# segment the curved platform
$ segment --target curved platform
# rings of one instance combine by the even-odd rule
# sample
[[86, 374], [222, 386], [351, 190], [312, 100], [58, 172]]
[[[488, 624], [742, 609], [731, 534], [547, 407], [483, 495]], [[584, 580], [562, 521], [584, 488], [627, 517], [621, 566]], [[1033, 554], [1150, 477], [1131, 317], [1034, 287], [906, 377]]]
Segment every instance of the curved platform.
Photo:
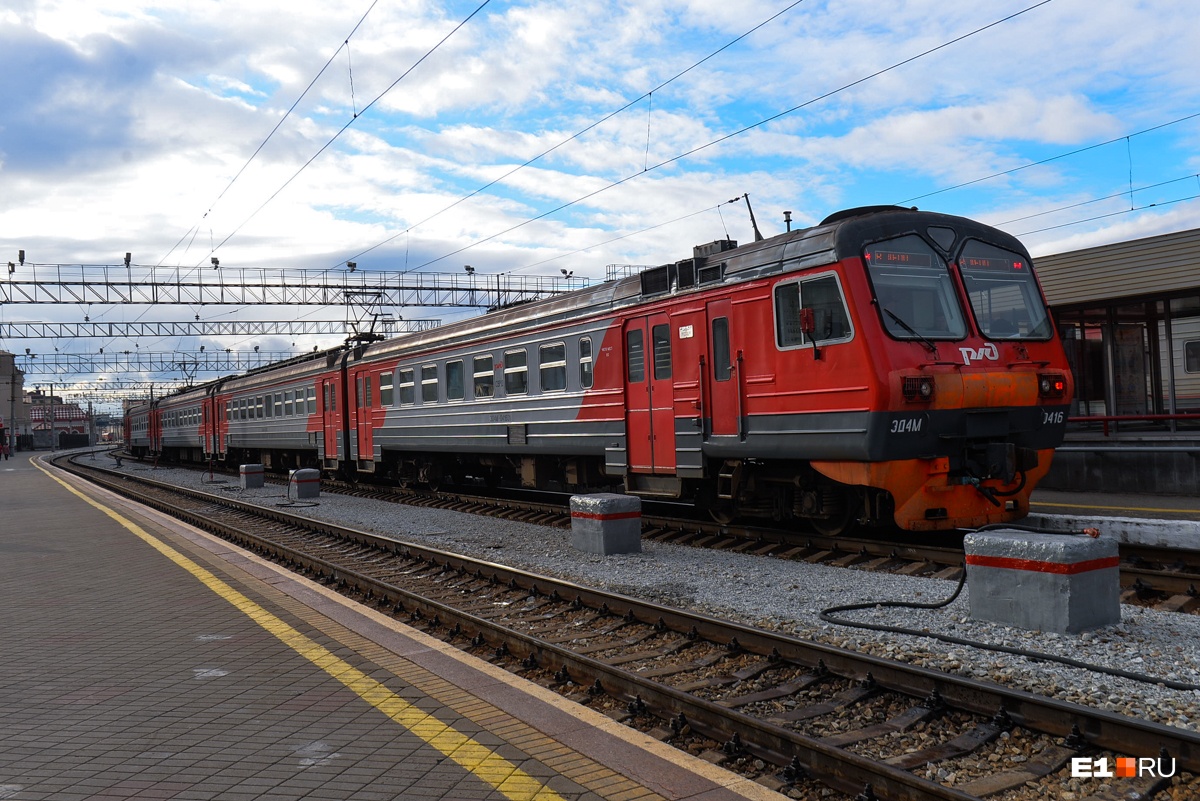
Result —
[[540, 799], [695, 799], [701, 801], [780, 798], [770, 790], [685, 754], [243, 551], [178, 522], [22, 458], [0, 463], [0, 698], [0, 799], [74, 801], [118, 798], [240, 801], [298, 799]]

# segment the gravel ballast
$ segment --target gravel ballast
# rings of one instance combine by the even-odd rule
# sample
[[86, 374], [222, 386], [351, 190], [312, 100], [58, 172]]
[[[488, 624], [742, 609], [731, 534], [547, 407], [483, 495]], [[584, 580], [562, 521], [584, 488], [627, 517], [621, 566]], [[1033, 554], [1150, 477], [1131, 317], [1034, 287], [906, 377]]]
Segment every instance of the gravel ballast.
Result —
[[[325, 493], [316, 502], [299, 502], [287, 511], [367, 531], [587, 584], [611, 591], [793, 634], [800, 638], [974, 678], [1193, 731], [1200, 731], [1200, 690], [1180, 690], [1055, 663], [920, 636], [855, 629], [819, 620], [820, 611], [833, 606], [880, 601], [936, 602], [952, 595], [956, 582], [834, 567], [647, 541], [641, 553], [603, 556], [579, 552], [568, 546], [569, 531], [442, 510], [428, 509]], [[878, 608], [842, 613], [839, 617], [1049, 654], [1165, 680], [1200, 685], [1200, 617], [1123, 605], [1119, 624], [1076, 635], [1035, 632], [968, 619], [969, 585], [952, 604], [937, 610]], [[124, 471], [270, 506], [290, 503], [281, 486], [241, 491], [235, 480], [213, 484], [204, 473], [125, 462]]]

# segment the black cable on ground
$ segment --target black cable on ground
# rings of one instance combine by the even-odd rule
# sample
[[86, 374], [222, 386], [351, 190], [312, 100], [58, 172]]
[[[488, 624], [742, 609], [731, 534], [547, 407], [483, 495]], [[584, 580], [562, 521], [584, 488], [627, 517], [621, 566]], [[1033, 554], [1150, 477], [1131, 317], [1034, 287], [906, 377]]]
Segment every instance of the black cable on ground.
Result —
[[[838, 619], [833, 616], [837, 613], [877, 608], [939, 609], [947, 606], [957, 599], [966, 583], [966, 567], [964, 563], [961, 577], [955, 591], [945, 600], [929, 603], [898, 601], [877, 601], [834, 606], [821, 610], [819, 617], [822, 621], [836, 625], [929, 638], [956, 645], [1017, 655], [1036, 661], [1054, 662], [1072, 667], [1149, 684], [1159, 685], [1172, 689], [1186, 691], [1200, 691], [1200, 685], [1091, 664], [1066, 657], [1009, 646], [997, 645], [946, 635], [900, 627]], [[977, 529], [981, 531], [996, 528], [1015, 529], [1037, 533], [1068, 534], [1076, 535], [1090, 533], [1086, 531], [1052, 531], [1035, 527], [1000, 524]]]

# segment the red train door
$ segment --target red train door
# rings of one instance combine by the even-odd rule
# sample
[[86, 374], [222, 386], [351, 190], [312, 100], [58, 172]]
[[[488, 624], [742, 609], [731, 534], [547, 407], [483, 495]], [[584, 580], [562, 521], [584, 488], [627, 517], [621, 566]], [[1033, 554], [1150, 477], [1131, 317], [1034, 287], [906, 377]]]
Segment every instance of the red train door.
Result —
[[739, 425], [740, 409], [738, 364], [732, 338], [731, 318], [732, 302], [728, 298], [708, 303], [707, 310], [710, 364], [702, 381], [708, 384], [709, 412], [712, 435], [736, 435], [740, 433]]
[[365, 370], [356, 374], [355, 387], [357, 431], [357, 457], [359, 461], [358, 469], [372, 469], [374, 460], [373, 455], [373, 416], [371, 411], [373, 404], [372, 378], [369, 372]]
[[676, 466], [671, 340], [669, 319], [664, 313], [627, 321], [624, 338], [626, 362], [626, 424], [628, 465], [632, 472], [674, 474]]
[[322, 380], [322, 408], [323, 452], [327, 467], [334, 467], [339, 460], [338, 445], [341, 427], [338, 410], [338, 381], [334, 378], [327, 378]]

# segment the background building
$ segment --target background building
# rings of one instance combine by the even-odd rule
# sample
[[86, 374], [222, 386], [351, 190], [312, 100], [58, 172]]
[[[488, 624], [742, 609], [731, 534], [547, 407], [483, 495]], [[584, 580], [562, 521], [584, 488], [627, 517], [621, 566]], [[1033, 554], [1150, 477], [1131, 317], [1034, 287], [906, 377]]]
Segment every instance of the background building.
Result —
[[1085, 490], [1190, 493], [1200, 492], [1200, 228], [1044, 257], [1035, 260], [1043, 288], [1058, 324], [1075, 377], [1076, 389], [1068, 438], [1043, 486]]
[[24, 374], [17, 369], [15, 355], [6, 351], [0, 351], [0, 444], [7, 446], [14, 445], [14, 438], [19, 447], [23, 437], [29, 444], [24, 447], [31, 447], [32, 439], [32, 432], [24, 398]]

